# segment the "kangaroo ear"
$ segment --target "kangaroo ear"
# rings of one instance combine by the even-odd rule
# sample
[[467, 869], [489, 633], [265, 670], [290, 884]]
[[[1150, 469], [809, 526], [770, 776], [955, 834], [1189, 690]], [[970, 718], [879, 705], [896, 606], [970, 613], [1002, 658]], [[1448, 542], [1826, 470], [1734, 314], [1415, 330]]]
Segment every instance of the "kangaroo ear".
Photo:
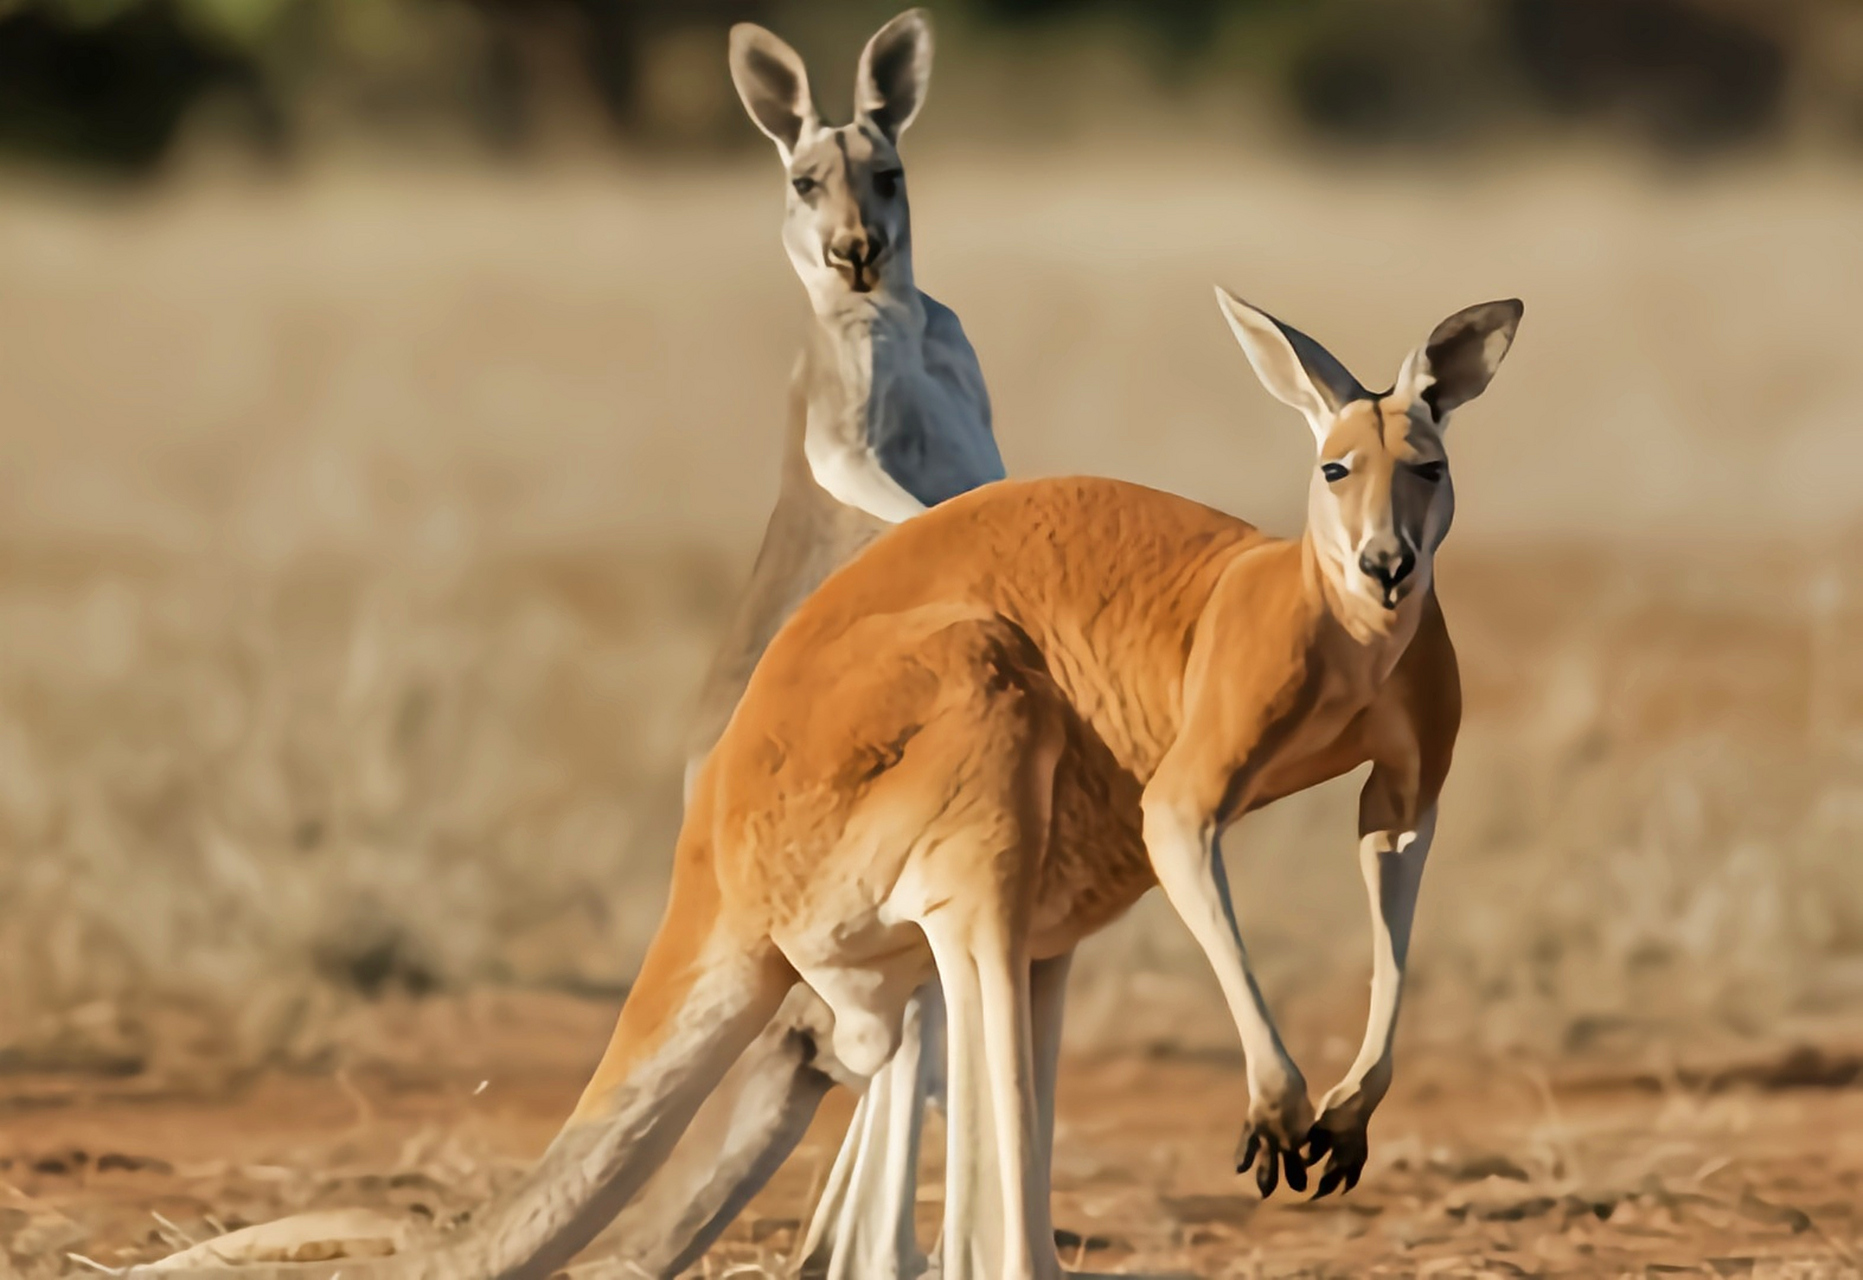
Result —
[[1304, 414], [1317, 439], [1323, 440], [1334, 416], [1350, 401], [1368, 396], [1365, 390], [1343, 365], [1317, 342], [1218, 286], [1216, 292], [1218, 303], [1242, 349], [1267, 391]]
[[1423, 346], [1406, 359], [1393, 392], [1406, 394], [1412, 402], [1426, 405], [1437, 422], [1442, 423], [1453, 410], [1483, 393], [1511, 346], [1525, 307], [1517, 298], [1470, 306], [1440, 323]]
[[856, 84], [856, 114], [873, 123], [889, 140], [895, 142], [917, 115], [928, 91], [933, 46], [929, 17], [923, 9], [910, 9], [891, 20], [872, 37], [860, 56]]
[[755, 24], [741, 23], [731, 28], [729, 39], [729, 64], [733, 83], [750, 117], [777, 145], [786, 165], [790, 161], [805, 124], [818, 120], [802, 59], [789, 45], [769, 31]]

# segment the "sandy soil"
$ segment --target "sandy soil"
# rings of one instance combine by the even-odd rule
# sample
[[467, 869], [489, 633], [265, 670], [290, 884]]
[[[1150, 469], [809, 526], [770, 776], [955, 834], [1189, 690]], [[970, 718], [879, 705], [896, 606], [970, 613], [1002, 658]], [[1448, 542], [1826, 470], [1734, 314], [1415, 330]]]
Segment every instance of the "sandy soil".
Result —
[[[1229, 1167], [1244, 1092], [1238, 1063], [1220, 1053], [1073, 1057], [1064, 1068], [1054, 1213], [1065, 1259], [1114, 1273], [1188, 1272], [1198, 1276], [1529, 1275], [1553, 1276], [1688, 1275], [1833, 1276], [1863, 1274], [1863, 1058], [1828, 1045], [1778, 1057], [1652, 1074], [1608, 1071], [1549, 1077], [1529, 1063], [1411, 1055], [1374, 1129], [1374, 1161], [1354, 1194], [1314, 1204], [1280, 1193], [1266, 1205]], [[89, 1272], [75, 1254], [107, 1267], [162, 1256], [181, 1240], [306, 1208], [360, 1205], [437, 1218], [465, 1209], [541, 1147], [569, 1108], [612, 1012], [606, 1002], [506, 995], [442, 1004], [386, 1018], [392, 1053], [329, 1075], [265, 1074], [219, 1082], [17, 1076], [0, 1082], [0, 1242], [27, 1277]], [[803, 1148], [696, 1275], [779, 1274], [848, 1108], [836, 1098]], [[922, 1191], [921, 1226], [935, 1231], [939, 1187], [935, 1176]], [[614, 1274], [598, 1244], [577, 1274]]]

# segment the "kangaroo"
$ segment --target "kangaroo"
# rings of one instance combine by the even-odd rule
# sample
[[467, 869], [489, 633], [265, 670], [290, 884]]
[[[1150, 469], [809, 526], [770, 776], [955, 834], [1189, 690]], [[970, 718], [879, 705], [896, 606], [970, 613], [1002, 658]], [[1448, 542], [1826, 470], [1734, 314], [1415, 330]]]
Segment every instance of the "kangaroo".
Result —
[[[732, 80], [751, 119], [774, 141], [790, 182], [782, 240], [816, 317], [792, 382], [791, 423], [780, 492], [747, 590], [705, 682], [688, 751], [687, 790], [723, 730], [771, 636], [824, 577], [888, 527], [955, 495], [1003, 477], [982, 370], [955, 313], [918, 289], [913, 277], [909, 209], [897, 143], [924, 103], [933, 47], [928, 15], [911, 9], [873, 35], [857, 64], [854, 121], [838, 128], [825, 123], [816, 109], [803, 61], [784, 41], [758, 26], [740, 23], [730, 34]], [[913, 1001], [901, 1050], [867, 1082], [853, 1077], [832, 1058], [827, 1007], [802, 992], [744, 1056], [676, 1158], [623, 1218], [622, 1233], [647, 1241], [629, 1255], [648, 1274], [673, 1275], [696, 1260], [795, 1147], [832, 1082], [865, 1088], [804, 1240], [804, 1271], [837, 1280], [908, 1280], [926, 1268], [912, 1231], [922, 1107], [940, 1088], [938, 1040], [943, 1010], [934, 984]]]
[[[1057, 1280], [1031, 992], [1037, 962], [1064, 956], [1157, 884], [1214, 966], [1245, 1052], [1248, 1101], [1237, 1161], [1266, 1195], [1320, 1168], [1316, 1195], [1355, 1186], [1368, 1156], [1367, 1125], [1392, 1080], [1392, 1045], [1415, 904], [1460, 717], [1459, 677], [1433, 569], [1455, 509], [1444, 435], [1450, 414], [1484, 391], [1512, 342], [1523, 308], [1514, 300], [1472, 306], [1439, 324], [1382, 395], [1369, 392], [1316, 341], [1222, 292], [1221, 307], [1262, 383], [1307, 418], [1318, 448], [1303, 536], [1281, 540], [1201, 504], [1117, 480], [1071, 478], [990, 484], [896, 527], [827, 579], [773, 638], [724, 734], [698, 773], [676, 848], [670, 903], [607, 1049], [571, 1119], [517, 1190], [427, 1258], [342, 1265], [343, 1276], [529, 1276], [566, 1261], [641, 1189], [713, 1089], [801, 983], [831, 1008], [835, 1056], [857, 1076], [876, 1072], [899, 1047], [913, 994], [935, 973], [948, 1016], [948, 1145], [943, 1267], [946, 1280]], [[1372, 912], [1373, 978], [1365, 1039], [1351, 1067], [1315, 1108], [1254, 981], [1228, 892], [1217, 839], [1242, 814], [1370, 762], [1359, 808], [1359, 859]]]
[[[791, 380], [781, 485], [750, 580], [703, 685], [688, 746], [687, 787], [723, 731], [763, 651], [782, 623], [824, 578], [884, 530], [952, 496], [1003, 477], [983, 375], [956, 313], [917, 288], [913, 273], [910, 214], [898, 142], [924, 103], [933, 49], [929, 17], [913, 9], [890, 21], [871, 37], [858, 61], [853, 122], [829, 126], [815, 108], [804, 63], [791, 47], [763, 28], [743, 23], [731, 30], [728, 65], [750, 119], [775, 142], [787, 176], [782, 242], [810, 300], [813, 322]], [[665, 1166], [618, 1219], [610, 1236], [626, 1259], [644, 1275], [673, 1276], [697, 1260], [799, 1142], [822, 1099], [835, 1082], [865, 1090], [805, 1241], [806, 1271], [841, 1280], [907, 1280], [926, 1268], [912, 1231], [922, 1106], [940, 1092], [942, 1006], [934, 983], [914, 1002], [903, 1049], [868, 1082], [833, 1059], [828, 1008], [803, 989], [750, 1048]], [[277, 1222], [178, 1256], [238, 1257], [247, 1241], [285, 1239]]]

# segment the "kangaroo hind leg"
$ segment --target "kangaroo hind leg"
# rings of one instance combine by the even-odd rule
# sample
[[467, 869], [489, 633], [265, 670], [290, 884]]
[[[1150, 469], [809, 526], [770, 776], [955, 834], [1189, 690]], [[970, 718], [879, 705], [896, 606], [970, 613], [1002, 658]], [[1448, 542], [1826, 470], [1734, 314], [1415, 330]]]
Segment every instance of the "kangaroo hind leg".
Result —
[[1054, 1250], [1040, 1079], [1033, 1042], [1029, 924], [1037, 905], [1051, 812], [1054, 769], [1063, 742], [1058, 722], [1037, 690], [1009, 686], [987, 702], [988, 714], [968, 729], [956, 775], [946, 782], [943, 822], [934, 823], [912, 875], [920, 898], [917, 918], [932, 948], [946, 1007], [947, 1187], [942, 1251], [943, 1280], [1058, 1280], [1062, 1273]]
[[936, 1047], [926, 1041], [927, 990], [936, 1004], [936, 984], [927, 984], [907, 1005], [900, 1045], [890, 1061], [868, 1083], [804, 1242], [801, 1275], [819, 1280], [912, 1280], [925, 1272], [927, 1263], [918, 1246], [913, 1222], [923, 1107], [926, 1095], [925, 1056]]
[[1060, 1276], [1049, 1217], [1046, 1161], [1039, 1150], [1041, 1124], [1030, 1033], [1027, 953], [994, 922], [968, 921], [954, 914], [927, 918], [925, 926], [937, 960], [947, 1008], [948, 1043], [946, 1210], [942, 1256], [944, 1280], [1056, 1280]]

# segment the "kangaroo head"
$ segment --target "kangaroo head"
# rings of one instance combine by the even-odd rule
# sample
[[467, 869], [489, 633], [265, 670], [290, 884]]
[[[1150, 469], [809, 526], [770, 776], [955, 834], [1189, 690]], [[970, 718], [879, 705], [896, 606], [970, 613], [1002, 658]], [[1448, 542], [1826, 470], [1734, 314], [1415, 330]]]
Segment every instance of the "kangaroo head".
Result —
[[1443, 435], [1451, 412], [1482, 393], [1509, 349], [1524, 307], [1513, 299], [1474, 305], [1444, 320], [1404, 362], [1392, 388], [1380, 394], [1367, 391], [1341, 363], [1315, 341], [1219, 288], [1218, 302], [1258, 377], [1271, 393], [1306, 416], [1319, 449], [1308, 502], [1308, 535], [1327, 573], [1347, 597], [1388, 612], [1432, 582], [1433, 554], [1448, 532], [1454, 512], [1454, 493]]
[[792, 48], [770, 32], [753, 24], [737, 24], [730, 35], [730, 64], [734, 84], [752, 120], [775, 142], [789, 177], [783, 238], [788, 254], [818, 308], [829, 306], [851, 294], [898, 293], [911, 286], [909, 211], [897, 142], [922, 105], [929, 79], [932, 43], [928, 20], [922, 10], [911, 10], [891, 20], [870, 39], [858, 62], [854, 121], [841, 127], [825, 124], [814, 106], [804, 64]]

